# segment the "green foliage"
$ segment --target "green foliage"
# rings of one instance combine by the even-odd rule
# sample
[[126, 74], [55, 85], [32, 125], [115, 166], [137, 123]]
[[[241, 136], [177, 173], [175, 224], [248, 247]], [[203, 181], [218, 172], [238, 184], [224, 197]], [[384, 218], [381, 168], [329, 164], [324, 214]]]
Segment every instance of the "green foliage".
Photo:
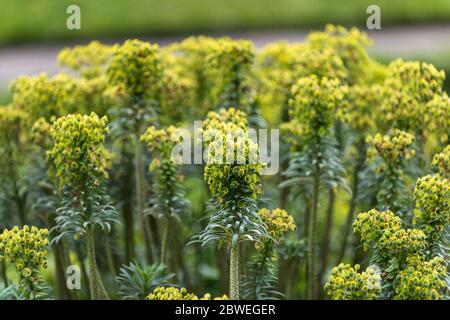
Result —
[[119, 288], [118, 291], [121, 298], [127, 300], [143, 300], [148, 296], [148, 292], [151, 292], [158, 287], [168, 285], [174, 276], [173, 274], [165, 275], [165, 266], [160, 264], [147, 265], [139, 262], [132, 262], [128, 265], [124, 265], [120, 269], [119, 275], [115, 278]]

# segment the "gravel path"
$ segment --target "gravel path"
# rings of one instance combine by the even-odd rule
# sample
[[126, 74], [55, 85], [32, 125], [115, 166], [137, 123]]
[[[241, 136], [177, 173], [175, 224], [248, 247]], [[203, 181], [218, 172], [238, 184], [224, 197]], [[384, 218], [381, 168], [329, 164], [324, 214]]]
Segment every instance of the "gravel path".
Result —
[[[374, 41], [374, 45], [371, 49], [372, 53], [406, 56], [421, 53], [450, 49], [450, 23], [449, 24], [405, 26], [399, 27], [386, 27], [381, 30], [371, 31], [367, 32]], [[45, 71], [52, 75], [58, 71], [56, 60], [57, 53], [64, 47], [73, 45], [74, 43], [62, 44], [24, 45], [7, 48], [0, 48], [0, 88], [4, 88], [8, 84], [10, 80], [21, 74], [34, 74]], [[291, 42], [302, 41], [310, 30], [291, 30], [289, 31], [262, 31], [235, 33], [230, 35], [235, 38], [245, 38], [253, 40], [256, 46], [260, 47], [270, 42], [283, 39]], [[145, 40], [156, 42], [163, 45], [182, 39], [184, 37], [176, 37], [156, 38], [146, 37]], [[114, 41], [108, 40], [102, 40], [108, 43], [120, 42], [124, 39], [119, 39]], [[220, 34], [216, 34], [213, 36], [220, 36]]]

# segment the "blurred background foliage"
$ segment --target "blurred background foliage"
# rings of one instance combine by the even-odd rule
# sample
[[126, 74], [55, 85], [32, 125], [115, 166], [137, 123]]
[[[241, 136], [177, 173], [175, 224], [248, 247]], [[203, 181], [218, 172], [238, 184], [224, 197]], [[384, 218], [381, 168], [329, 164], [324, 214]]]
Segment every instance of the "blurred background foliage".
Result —
[[[327, 23], [346, 25], [364, 25], [367, 17], [364, 13], [369, 4], [377, 4], [382, 10], [383, 25], [413, 23], [448, 22], [450, 18], [450, 0], [410, 0], [406, 1], [396, 0], [379, 0], [375, 2], [367, 0], [244, 0], [98, 0], [94, 1], [90, 0], [0, 0], [0, 45], [16, 43], [56, 40], [81, 39], [100, 37], [135, 37], [141, 35], [152, 35], [182, 34], [259, 29], [271, 29], [321, 27]], [[76, 4], [82, 8], [82, 29], [74, 32], [65, 28], [67, 5]]]

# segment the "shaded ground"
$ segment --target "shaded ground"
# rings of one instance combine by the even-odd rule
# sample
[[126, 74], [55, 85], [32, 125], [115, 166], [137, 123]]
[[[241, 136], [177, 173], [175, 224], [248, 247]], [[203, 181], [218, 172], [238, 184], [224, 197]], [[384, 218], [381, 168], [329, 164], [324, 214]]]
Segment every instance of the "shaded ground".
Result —
[[[369, 36], [375, 41], [371, 50], [373, 54], [404, 57], [433, 53], [450, 49], [450, 24], [441, 24], [439, 25], [423, 25], [399, 27], [388, 27], [374, 31], [368, 31]], [[12, 79], [21, 74], [34, 74], [45, 71], [52, 75], [58, 71], [56, 59], [58, 52], [64, 47], [73, 45], [76, 43], [67, 43], [63, 44], [46, 44], [29, 46], [25, 45], [0, 49], [0, 88], [5, 88]], [[270, 42], [279, 40], [296, 41], [303, 41], [310, 30], [286, 30], [288, 31], [266, 32], [268, 31], [235, 33], [229, 34], [235, 38], [246, 38], [252, 40], [258, 48]], [[144, 39], [152, 42], [156, 42], [163, 46], [175, 41], [180, 41], [184, 37], [175, 37], [155, 38], [149, 37]], [[109, 43], [120, 42], [124, 39], [102, 41]], [[219, 36], [222, 34], [215, 34], [212, 36]]]

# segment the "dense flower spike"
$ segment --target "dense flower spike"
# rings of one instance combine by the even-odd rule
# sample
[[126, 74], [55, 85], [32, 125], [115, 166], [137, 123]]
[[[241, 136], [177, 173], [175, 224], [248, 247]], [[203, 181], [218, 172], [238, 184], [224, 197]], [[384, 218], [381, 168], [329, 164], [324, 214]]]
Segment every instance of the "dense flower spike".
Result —
[[450, 180], [443, 178], [438, 175], [428, 175], [419, 179], [418, 178], [414, 191], [415, 203], [417, 208], [414, 212], [417, 220], [422, 226], [426, 234], [430, 236], [432, 240], [436, 240], [440, 238], [442, 232], [450, 222]]
[[379, 298], [381, 291], [381, 277], [375, 268], [369, 267], [361, 273], [359, 272], [360, 266], [356, 264], [353, 268], [348, 264], [345, 265], [342, 263], [335, 267], [334, 267], [328, 281], [325, 285], [325, 290], [329, 297], [334, 300], [373, 300]]
[[5, 145], [14, 141], [19, 141], [21, 134], [23, 128], [28, 118], [28, 114], [24, 111], [20, 109], [10, 106], [0, 107], [0, 142]]
[[407, 160], [411, 159], [415, 155], [415, 151], [412, 147], [414, 140], [414, 136], [406, 132], [397, 129], [390, 135], [385, 135], [383, 136], [379, 133], [374, 136], [368, 136], [366, 141], [369, 145], [367, 152], [367, 157], [369, 161], [372, 161], [378, 156], [382, 157], [386, 163], [395, 163], [400, 161], [404, 159]]
[[314, 75], [312, 76], [299, 79], [295, 85], [291, 89], [292, 98], [290, 101], [290, 114], [292, 119], [304, 127], [305, 134], [310, 134], [314, 132], [320, 135], [326, 135], [330, 127], [333, 123], [335, 114], [340, 106], [344, 103], [344, 99], [346, 92], [346, 87], [342, 87], [338, 79], [319, 78]]
[[76, 81], [65, 74], [58, 74], [50, 79], [44, 72], [36, 76], [21, 76], [14, 80], [10, 87], [12, 94], [12, 105], [29, 113], [31, 124], [41, 116], [48, 120], [53, 116], [61, 116], [65, 114], [78, 111], [80, 107], [79, 102], [75, 93], [76, 89]]
[[89, 115], [72, 114], [58, 119], [53, 123], [51, 130], [51, 135], [54, 142], [53, 148], [48, 152], [48, 156], [52, 159], [56, 167], [60, 185], [61, 186], [68, 184], [77, 185], [84, 182], [87, 179], [92, 179], [97, 186], [109, 176], [106, 171], [109, 157], [109, 153], [104, 146], [105, 137], [108, 131], [106, 117], [100, 118], [93, 112]]
[[286, 210], [280, 209], [278, 208], [271, 211], [265, 208], [258, 211], [258, 215], [261, 217], [263, 222], [267, 225], [268, 231], [271, 236], [278, 241], [283, 234], [284, 233], [290, 230], [295, 230], [296, 226], [293, 217], [286, 212]]
[[440, 175], [444, 177], [450, 178], [450, 145], [448, 145], [443, 151], [435, 155], [432, 162], [432, 165], [438, 167]]
[[428, 118], [427, 103], [432, 100], [435, 96], [443, 94], [443, 83], [445, 76], [444, 72], [438, 70], [430, 64], [418, 62], [405, 62], [399, 59], [391, 63], [388, 69], [389, 71], [383, 87], [383, 100], [380, 111], [380, 115], [388, 122], [401, 129], [408, 130], [418, 130], [425, 129], [432, 120]]
[[381, 238], [386, 230], [389, 230], [389, 232], [396, 232], [401, 230], [401, 219], [397, 216], [395, 216], [393, 212], [389, 211], [380, 211], [373, 209], [372, 210], [358, 214], [353, 224], [355, 233], [359, 233], [365, 249], [366, 250], [368, 249], [371, 243], [376, 242]]
[[22, 277], [27, 278], [32, 276], [36, 276], [40, 269], [47, 267], [47, 257], [48, 235], [49, 233], [47, 229], [39, 229], [34, 226], [30, 227], [26, 225], [21, 229], [16, 226], [10, 230], [6, 229], [0, 235], [0, 255], [3, 256], [16, 266], [15, 267]]
[[149, 99], [158, 99], [160, 93], [162, 72], [159, 49], [158, 45], [152, 45], [148, 43], [137, 40], [126, 40], [123, 45], [114, 48], [113, 55], [107, 71], [110, 83], [115, 85], [119, 85], [125, 92], [128, 97], [144, 96]]
[[405, 300], [439, 300], [443, 298], [442, 291], [446, 285], [445, 281], [446, 273], [446, 269], [442, 257], [436, 257], [429, 261], [424, 261], [420, 256], [414, 255], [407, 259], [407, 265], [405, 269], [399, 272], [397, 281], [395, 285], [395, 294], [394, 299]]
[[433, 121], [429, 121], [429, 126], [426, 130], [430, 133], [435, 132], [437, 136], [438, 140], [444, 143], [448, 143], [450, 138], [450, 98], [447, 93], [443, 93], [439, 95], [435, 95], [427, 104], [426, 106], [427, 118]]
[[212, 94], [213, 105], [216, 109], [233, 107], [242, 108], [247, 111], [249, 95], [249, 86], [250, 68], [254, 60], [254, 50], [253, 45], [250, 41], [244, 40], [235, 40], [225, 37], [210, 43], [208, 54], [206, 57], [206, 71], [210, 79], [214, 79], [214, 84]]
[[351, 84], [360, 83], [366, 79], [368, 70], [370, 70], [368, 67], [372, 62], [368, 54], [367, 49], [371, 42], [367, 37], [367, 35], [354, 28], [348, 30], [341, 26], [335, 26], [330, 24], [325, 27], [325, 32], [313, 32], [308, 36], [307, 41], [312, 48], [332, 48], [342, 60], [349, 73], [349, 81]]
[[173, 287], [157, 287], [153, 292], [148, 295], [147, 299], [150, 300], [228, 300], [228, 297], [225, 295], [212, 299], [211, 294], [207, 293], [202, 297], [200, 298], [196, 295], [187, 291], [186, 288], [181, 288], [181, 289]]
[[93, 41], [86, 45], [79, 45], [72, 48], [66, 48], [61, 51], [58, 56], [58, 60], [61, 66], [67, 67], [79, 73], [82, 77], [90, 79], [100, 76], [104, 73], [111, 58], [114, 47], [102, 44], [97, 41]]

